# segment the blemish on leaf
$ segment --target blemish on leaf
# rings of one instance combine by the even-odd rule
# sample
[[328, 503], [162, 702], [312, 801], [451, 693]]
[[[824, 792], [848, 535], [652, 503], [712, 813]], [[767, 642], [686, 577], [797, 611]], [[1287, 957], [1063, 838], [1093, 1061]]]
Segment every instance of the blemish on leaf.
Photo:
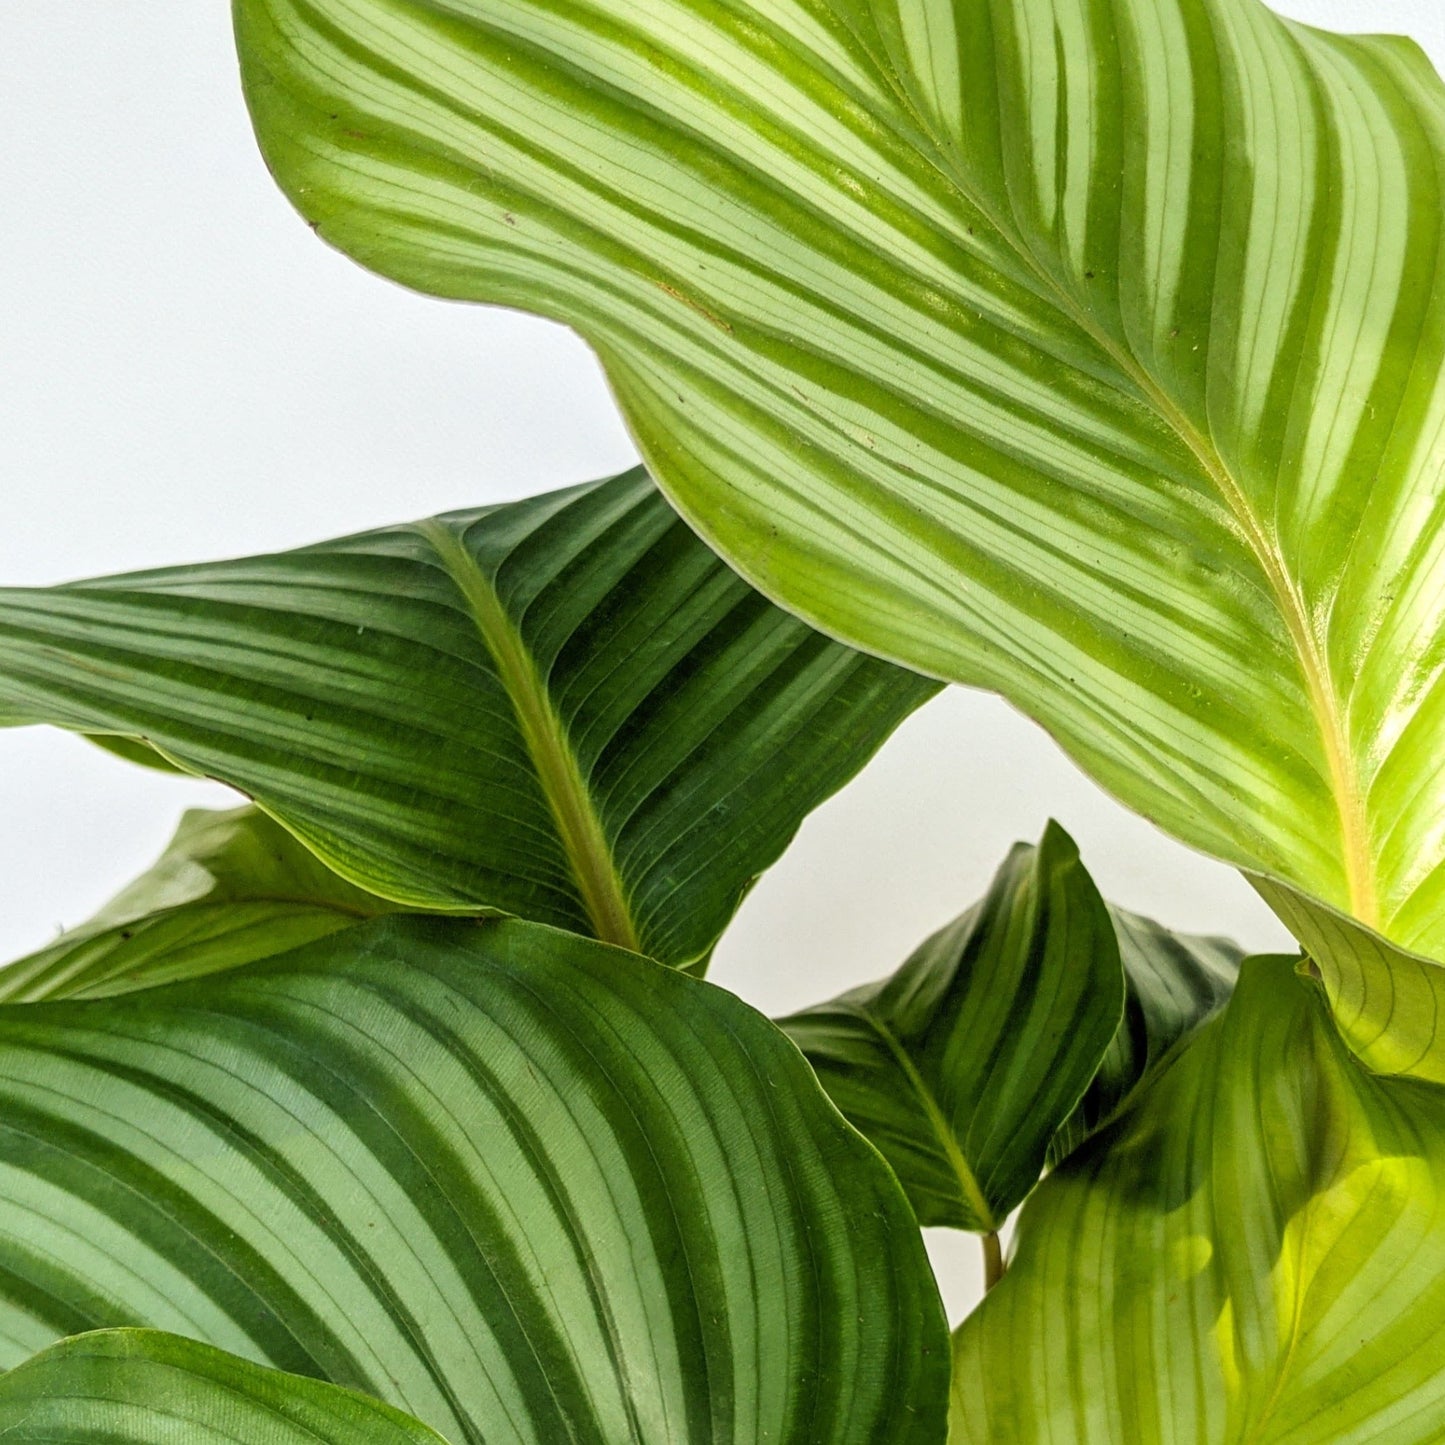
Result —
[[694, 298], [664, 282], [658, 282], [659, 287], [667, 294], [692, 309], [716, 327], [728, 333], [733, 331], [732, 325], [710, 311]]

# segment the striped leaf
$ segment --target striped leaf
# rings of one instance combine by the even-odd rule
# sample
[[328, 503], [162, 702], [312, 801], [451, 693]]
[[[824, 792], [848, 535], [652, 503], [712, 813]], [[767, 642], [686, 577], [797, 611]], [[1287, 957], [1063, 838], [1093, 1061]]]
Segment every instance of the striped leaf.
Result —
[[401, 918], [374, 920], [267, 963], [118, 998], [0, 1007], [0, 1369], [60, 1336], [96, 1327], [149, 1326], [197, 1339], [255, 1362], [372, 1394], [422, 1420], [455, 1445], [590, 1442], [825, 1445], [939, 1441], [947, 1405], [948, 1341], [940, 1302], [906, 1198], [878, 1156], [833, 1110], [794, 1048], [765, 1020], [723, 990], [601, 944], [530, 923]]
[[433, 1431], [375, 1400], [325, 1384], [261, 1368], [193, 1341], [148, 1330], [102, 1331], [63, 1341], [0, 1377], [0, 1436], [10, 1445], [176, 1445], [446, 1445]]
[[1337, 1024], [1359, 1057], [1375, 1072], [1389, 1076], [1410, 1076], [1445, 1085], [1445, 972], [1433, 960], [1401, 948], [1354, 920], [1286, 887], [1256, 878], [1255, 885], [1305, 949], [1311, 971], [1318, 976], [1331, 1003]]
[[981, 902], [924, 943], [892, 977], [779, 1021], [811, 1063], [837, 1107], [883, 1152], [906, 1189], [921, 1224], [994, 1232], [1033, 1188], [1046, 1161], [1054, 1166], [1112, 1118], [1180, 1039], [1212, 1017], [1229, 997], [1241, 954], [1229, 941], [1173, 934], [1152, 921], [1104, 904], [1065, 831], [1051, 821], [1038, 847], [1016, 845]]
[[44, 723], [144, 741], [163, 756], [246, 792], [345, 879], [398, 904], [459, 913], [499, 911], [582, 932], [682, 965], [703, 962], [752, 880], [780, 854], [805, 814], [847, 780], [936, 685], [833, 643], [765, 601], [695, 539], [639, 470], [606, 482], [270, 556], [38, 589], [0, 589], [0, 724]]
[[1377, 1078], [1360, 1068], [1337, 1034], [1315, 989], [1296, 977], [1293, 959], [1247, 961], [1229, 1007], [1182, 1051], [1130, 1113], [1045, 1180], [1021, 1213], [1010, 1273], [955, 1335], [953, 1445], [1026, 1445], [1067, 1440], [1073, 1445], [1197, 1445], [1435, 1445], [1445, 1416], [1445, 1117], [1438, 1086]]
[[1445, 959], [1445, 688], [1441, 591], [1445, 568], [1445, 90], [1418, 50], [1404, 41], [1342, 38], [1286, 21], [1252, 0], [552, 0], [234, 0], [247, 95], [269, 165], [321, 236], [385, 274], [438, 294], [529, 307], [572, 324], [597, 347], [648, 462], [681, 511], [762, 590], [835, 635], [933, 675], [997, 689], [1037, 719], [1110, 790], [1193, 845], [1297, 886], [1419, 952]]
[[1120, 1026], [1125, 994], [1119, 951], [1108, 912], [1064, 830], [1051, 822], [1037, 848], [1016, 844], [983, 900], [923, 944], [893, 977], [781, 1021], [781, 1026], [801, 1048], [841, 1112], [881, 1150], [904, 1185], [920, 1223], [993, 1233], [1038, 1181], [1050, 1142], [1088, 1087]]
[[0, 970], [0, 1003], [106, 996], [221, 971], [275, 955], [393, 909], [391, 904], [353, 887], [327, 869], [283, 828], [253, 806], [225, 811], [192, 810], [185, 815], [172, 842], [153, 868], [126, 888], [87, 923], [62, 935], [53, 944]]
[[1182, 1038], [1209, 1020], [1225, 1005], [1233, 989], [1243, 951], [1229, 939], [1175, 933], [1148, 919], [1111, 905], [1109, 912], [1116, 932], [1125, 981], [1126, 997], [1123, 1019], [1080, 1105], [1052, 1141], [1049, 1152], [1051, 1165], [1061, 1161], [1114, 1116]]

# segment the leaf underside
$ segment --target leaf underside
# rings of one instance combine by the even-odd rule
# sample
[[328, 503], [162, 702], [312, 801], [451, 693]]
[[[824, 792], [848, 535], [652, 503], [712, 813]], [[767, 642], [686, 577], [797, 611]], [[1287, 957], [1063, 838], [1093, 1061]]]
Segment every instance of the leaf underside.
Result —
[[573, 324], [597, 349], [651, 468], [680, 510], [763, 591], [837, 636], [932, 675], [995, 688], [1040, 721], [1115, 794], [1193, 845], [1299, 888], [1427, 956], [1445, 958], [1445, 677], [1439, 595], [1445, 568], [1445, 202], [1445, 91], [1417, 48], [1401, 40], [1338, 37], [1284, 20], [1252, 0], [598, 0], [234, 0], [248, 100], [269, 165], [321, 236], [382, 273], [436, 294], [522, 306]]
[[501, 911], [599, 937], [675, 964], [701, 964], [754, 878], [781, 853], [804, 815], [846, 781], [936, 685], [834, 643], [771, 605], [712, 555], [677, 518], [641, 470], [606, 482], [270, 556], [36, 589], [0, 589], [0, 724], [43, 723], [144, 741], [163, 756], [244, 791], [350, 882], [401, 905], [460, 913]]
[[358, 925], [264, 965], [107, 999], [0, 1007], [0, 1370], [62, 1336], [96, 1328], [144, 1326], [186, 1335], [259, 1363], [367, 1392], [427, 1423], [454, 1445], [560, 1441], [781, 1442], [791, 1445], [938, 1440], [946, 1407], [949, 1341], [938, 1295], [907, 1200], [878, 1156], [836, 1115], [792, 1046], [769, 1023], [726, 992], [621, 951], [535, 924], [393, 917]]
[[1331, 1004], [1336, 1023], [1356, 1054], [1376, 1073], [1389, 1076], [1410, 1076], [1445, 1085], [1445, 971], [1435, 961], [1393, 944], [1347, 916], [1278, 883], [1255, 876], [1253, 884], [1303, 946]]

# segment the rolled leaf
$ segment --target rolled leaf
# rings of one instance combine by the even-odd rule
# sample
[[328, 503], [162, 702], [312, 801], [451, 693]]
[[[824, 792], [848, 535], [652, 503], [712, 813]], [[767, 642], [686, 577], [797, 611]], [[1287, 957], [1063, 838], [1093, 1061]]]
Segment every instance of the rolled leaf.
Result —
[[1124, 1017], [1082, 1101], [1050, 1145], [1050, 1164], [1058, 1163], [1113, 1117], [1180, 1041], [1211, 1018], [1229, 1000], [1244, 952], [1229, 939], [1173, 933], [1152, 920], [1110, 905], [1124, 971], [1126, 995]]
[[752, 881], [783, 850], [805, 813], [844, 783], [936, 685], [837, 645], [771, 605], [726, 567], [682, 524], [640, 470], [606, 482], [265, 557], [31, 590], [0, 590], [0, 724], [43, 723], [142, 740], [168, 758], [244, 791], [350, 882], [401, 905], [462, 913], [500, 911], [594, 935], [680, 965], [703, 961]]
[[1445, 1404], [1445, 1096], [1433, 1084], [1376, 1078], [1361, 1068], [1334, 1028], [1319, 991], [1296, 975], [1294, 959], [1248, 960], [1227, 1010], [1195, 1036], [1122, 1119], [1045, 1180], [1021, 1213], [1010, 1272], [956, 1334], [952, 1440], [964, 1445], [1026, 1445], [1035, 1441], [1116, 1442], [1268, 1441], [1273, 1445], [1428, 1445], [1438, 1440]]
[[881, 1150], [904, 1185], [920, 1223], [994, 1232], [1038, 1181], [1051, 1140], [1081, 1100], [1120, 1026], [1125, 993], [1118, 946], [1109, 914], [1065, 831], [1051, 822], [1037, 848], [1016, 844], [982, 902], [924, 943], [893, 977], [781, 1021], [845, 1116]]
[[1282, 19], [1255, 0], [786, 0], [725, 6], [699, 0], [455, 0], [234, 0], [247, 97], [269, 166], [319, 234], [384, 274], [437, 294], [528, 307], [574, 325], [597, 349], [652, 471], [684, 514], [759, 588], [834, 635], [929, 674], [996, 689], [1040, 722], [1110, 791], [1195, 846], [1294, 885], [1420, 952], [1445, 959], [1445, 693], [1438, 580], [1445, 561], [1445, 225], [1445, 90], [1418, 49], [1403, 40], [1338, 37]]
[[55, 1345], [0, 1377], [0, 1435], [8, 1444], [123, 1445], [447, 1445], [436, 1433], [376, 1400], [326, 1384], [262, 1368], [190, 1340], [149, 1330], [93, 1332]]
[[1372, 930], [1314, 900], [1268, 880], [1255, 877], [1254, 884], [1301, 943], [1330, 1000], [1338, 1026], [1359, 1057], [1378, 1074], [1412, 1076], [1445, 1084], [1445, 971], [1435, 961], [1396, 946]]
[[97, 1000], [0, 1007], [0, 1370], [60, 1336], [98, 1327], [147, 1326], [185, 1335], [272, 1367], [365, 1391], [424, 1421], [455, 1445], [627, 1440], [642, 1445], [774, 1441], [795, 1445], [938, 1441], [947, 1407], [948, 1338], [936, 1289], [906, 1197], [877, 1154], [836, 1114], [794, 1048], [772, 1025], [725, 991], [613, 948], [534, 924], [393, 917], [359, 925], [277, 959], [202, 980]]
[[193, 810], [185, 814], [172, 842], [154, 867], [115, 897], [92, 920], [62, 935], [54, 943], [0, 970], [0, 1003], [106, 996], [221, 971], [281, 953], [379, 914], [394, 911], [395, 906], [352, 886], [334, 874], [278, 824], [253, 807], [222, 811]]

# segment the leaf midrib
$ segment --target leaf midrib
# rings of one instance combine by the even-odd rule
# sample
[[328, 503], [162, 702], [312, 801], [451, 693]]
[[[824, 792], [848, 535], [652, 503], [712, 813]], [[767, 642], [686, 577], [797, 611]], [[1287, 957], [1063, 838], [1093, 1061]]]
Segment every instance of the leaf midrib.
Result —
[[965, 1201], [978, 1223], [982, 1233], [996, 1232], [1000, 1226], [979, 1182], [977, 1175], [963, 1152], [956, 1135], [931, 1087], [919, 1071], [898, 1036], [870, 1007], [864, 1006], [859, 1012], [892, 1055], [919, 1100], [927, 1120], [956, 1178]]
[[437, 519], [416, 524], [461, 593], [470, 616], [495, 665], [509, 699], [591, 925], [599, 940], [640, 952], [640, 944], [610, 847], [569, 737], [526, 644], [493, 585], [453, 531]]
[[1296, 655], [1330, 775], [1329, 786], [1340, 827], [1341, 855], [1351, 914], [1372, 927], [1381, 927], [1379, 901], [1370, 847], [1368, 813], [1325, 650], [1309, 624], [1308, 611], [1278, 549], [1210, 438], [1203, 435], [1133, 356], [1092, 320], [983, 197], [974, 194], [946, 160], [947, 150], [929, 116], [919, 109], [890, 61], [882, 66], [894, 95], [932, 145], [934, 154], [924, 157], [946, 183], [979, 212], [1040, 285], [1048, 299], [1108, 356], [1188, 449], [1218, 491], [1242, 539], [1264, 574]]

